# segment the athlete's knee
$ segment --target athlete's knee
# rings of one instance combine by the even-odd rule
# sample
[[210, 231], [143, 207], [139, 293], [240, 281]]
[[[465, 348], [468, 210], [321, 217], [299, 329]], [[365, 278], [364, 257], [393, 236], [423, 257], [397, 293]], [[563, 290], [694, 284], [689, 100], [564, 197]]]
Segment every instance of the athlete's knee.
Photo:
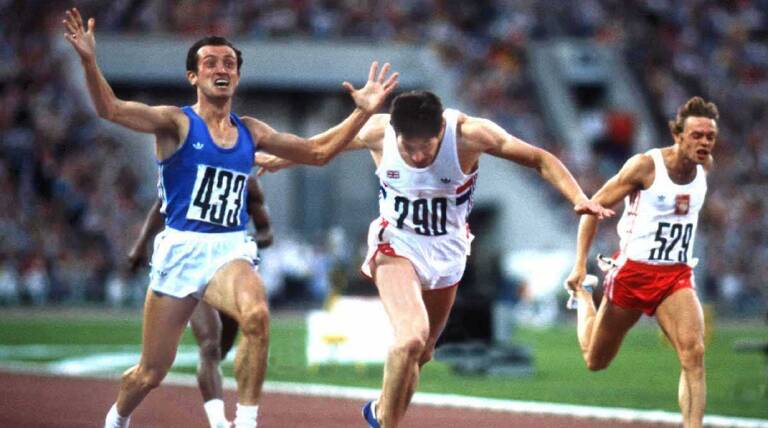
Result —
[[260, 339], [265, 339], [268, 337], [269, 325], [269, 311], [266, 304], [257, 304], [244, 310], [241, 315], [240, 326], [243, 334], [251, 339], [257, 338]]
[[702, 337], [698, 336], [693, 336], [689, 337], [686, 337], [681, 340], [679, 344], [679, 350], [678, 350], [680, 362], [684, 369], [695, 369], [703, 367], [704, 361], [705, 345]]
[[419, 360], [419, 366], [422, 367], [433, 359], [434, 351], [434, 345], [430, 346], [428, 344], [422, 353]]
[[141, 390], [150, 390], [159, 386], [166, 375], [168, 371], [168, 369], [157, 367], [147, 367], [140, 364], [123, 373], [123, 380], [137, 384]]
[[427, 341], [426, 334], [413, 333], [409, 333], [398, 339], [395, 342], [392, 349], [394, 353], [406, 357], [407, 359], [420, 360], [426, 349], [427, 345]]
[[206, 339], [199, 343], [199, 354], [201, 362], [219, 362], [222, 358], [222, 354], [220, 344], [218, 340]]

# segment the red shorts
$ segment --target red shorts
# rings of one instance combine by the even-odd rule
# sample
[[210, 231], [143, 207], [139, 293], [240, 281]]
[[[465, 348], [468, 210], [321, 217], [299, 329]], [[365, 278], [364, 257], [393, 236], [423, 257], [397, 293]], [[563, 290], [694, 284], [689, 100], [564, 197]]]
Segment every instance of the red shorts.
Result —
[[627, 260], [621, 267], [612, 270], [606, 275], [604, 283], [606, 295], [611, 303], [626, 309], [639, 309], [649, 316], [653, 316], [658, 306], [669, 296], [679, 290], [687, 288], [694, 288], [693, 276], [691, 267], [685, 264], [657, 265], [643, 263], [631, 260]]

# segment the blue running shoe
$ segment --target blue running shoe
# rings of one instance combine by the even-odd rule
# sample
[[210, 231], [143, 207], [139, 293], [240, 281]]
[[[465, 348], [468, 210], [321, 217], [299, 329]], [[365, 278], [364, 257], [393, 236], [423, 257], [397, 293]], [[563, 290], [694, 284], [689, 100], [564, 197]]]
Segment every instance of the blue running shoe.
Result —
[[382, 428], [376, 419], [374, 409], [374, 400], [371, 400], [364, 405], [362, 409], [362, 415], [365, 420], [368, 424], [369, 428]]

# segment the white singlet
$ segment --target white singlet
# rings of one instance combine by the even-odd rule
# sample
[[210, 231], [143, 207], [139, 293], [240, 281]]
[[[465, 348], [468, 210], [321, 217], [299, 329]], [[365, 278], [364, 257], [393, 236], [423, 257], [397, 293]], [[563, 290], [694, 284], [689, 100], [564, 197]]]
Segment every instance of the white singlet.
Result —
[[690, 183], [682, 185], [674, 183], [669, 176], [660, 149], [652, 149], [646, 153], [654, 160], [655, 176], [653, 183], [648, 189], [634, 192], [625, 199], [625, 209], [617, 228], [621, 243], [621, 260], [629, 259], [646, 263], [659, 264], [692, 263], [692, 254], [699, 213], [705, 199], [707, 188], [705, 169], [700, 165], [696, 165], [696, 176]]
[[380, 181], [379, 196], [380, 217], [371, 223], [368, 240], [369, 250], [361, 271], [368, 276], [372, 276], [369, 264], [378, 251], [404, 257], [412, 263], [425, 289], [442, 288], [457, 284], [463, 274], [472, 238], [468, 228], [467, 218], [472, 207], [472, 198], [477, 176], [477, 171], [465, 175], [459, 163], [456, 138], [458, 111], [447, 108], [443, 114], [445, 121], [445, 131], [433, 163], [426, 168], [417, 168], [406, 164], [399, 153], [395, 132], [391, 125], [387, 125], [383, 144], [381, 161], [376, 171]]

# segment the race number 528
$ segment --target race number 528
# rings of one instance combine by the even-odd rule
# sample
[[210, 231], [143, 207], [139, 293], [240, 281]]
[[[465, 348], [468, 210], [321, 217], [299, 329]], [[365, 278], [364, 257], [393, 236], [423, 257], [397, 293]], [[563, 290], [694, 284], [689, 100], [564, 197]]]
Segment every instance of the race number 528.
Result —
[[187, 213], [187, 219], [200, 221], [228, 227], [235, 227], [240, 225], [240, 215], [243, 199], [243, 190], [247, 179], [247, 175], [234, 171], [205, 165], [199, 165], [192, 195], [192, 200]]

